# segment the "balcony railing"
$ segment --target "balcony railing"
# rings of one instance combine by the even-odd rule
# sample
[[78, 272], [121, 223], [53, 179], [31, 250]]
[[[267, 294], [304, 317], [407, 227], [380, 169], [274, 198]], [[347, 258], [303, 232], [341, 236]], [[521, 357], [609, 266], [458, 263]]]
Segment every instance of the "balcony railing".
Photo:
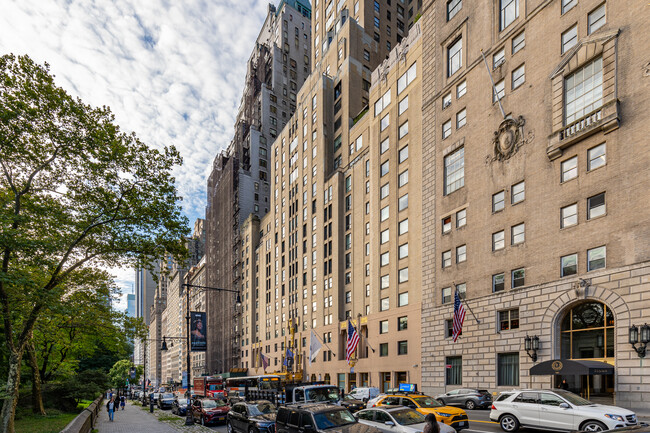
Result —
[[560, 140], [564, 140], [577, 134], [586, 129], [594, 126], [602, 120], [603, 116], [603, 107], [601, 106], [596, 109], [592, 111], [575, 121], [569, 124], [564, 127], [560, 134]]

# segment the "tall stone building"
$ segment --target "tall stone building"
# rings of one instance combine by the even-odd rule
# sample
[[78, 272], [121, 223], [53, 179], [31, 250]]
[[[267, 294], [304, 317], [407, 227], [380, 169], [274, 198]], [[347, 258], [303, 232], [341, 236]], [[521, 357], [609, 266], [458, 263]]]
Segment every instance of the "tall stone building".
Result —
[[[422, 386], [431, 395], [454, 388], [484, 388], [494, 391], [523, 387], [553, 387], [566, 378], [573, 392], [636, 409], [649, 409], [650, 374], [628, 342], [628, 328], [643, 325], [650, 298], [650, 215], [646, 202], [650, 184], [650, 148], [646, 145], [649, 79], [647, 49], [650, 43], [646, 17], [615, 1], [587, 0], [530, 1], [506, 0], [483, 2], [453, 0], [426, 2], [423, 13], [424, 44], [423, 55], [423, 231]], [[575, 376], [561, 374], [565, 360], [599, 360], [603, 374]], [[464, 298], [467, 312], [462, 335], [455, 344], [451, 338], [455, 290]], [[538, 343], [538, 350], [525, 350], [526, 335]], [[547, 370], [547, 375], [530, 375], [533, 366]]]
[[[156, 285], [152, 272], [143, 268], [139, 268], [135, 270], [135, 318], [141, 318], [146, 326], [150, 326], [150, 308], [153, 304]], [[134, 342], [134, 361], [135, 365], [144, 365], [145, 357], [145, 343], [136, 339]]]
[[[271, 5], [249, 60], [245, 86], [235, 124], [235, 134], [227, 150], [216, 156], [208, 182], [208, 203], [206, 211], [206, 282], [208, 286], [233, 290], [241, 289], [241, 226], [249, 215], [262, 216], [270, 210], [269, 198], [271, 169], [269, 152], [271, 144], [296, 109], [296, 95], [311, 70], [311, 34], [310, 23], [311, 11], [309, 5], [298, 0], [283, 0], [277, 8]], [[208, 291], [206, 295], [207, 327], [220, 332], [209, 332], [207, 344], [207, 369], [209, 373], [225, 372], [238, 365], [240, 345], [240, 312], [235, 309], [235, 297], [224, 292]]]
[[[261, 373], [260, 352], [271, 359], [267, 372], [281, 370], [288, 347], [307, 379], [326, 381], [348, 389], [354, 386], [378, 386], [386, 390], [401, 382], [419, 382], [420, 248], [419, 244], [421, 139], [420, 114], [421, 41], [419, 24], [409, 26], [407, 2], [321, 1], [313, 3], [314, 69], [298, 94], [297, 111], [271, 147], [270, 161], [272, 168], [270, 210], [258, 225], [261, 237], [255, 260], [243, 268], [256, 274], [256, 284], [243, 291], [250, 311], [244, 310], [243, 334], [251, 336], [242, 347], [240, 367], [249, 368], [249, 374]], [[360, 331], [361, 341], [350, 365], [346, 360], [347, 318]], [[324, 346], [312, 363], [307, 361], [309, 340], [312, 329]], [[418, 9], [413, 10], [410, 23], [417, 19]], [[409, 169], [416, 175], [409, 180]]]

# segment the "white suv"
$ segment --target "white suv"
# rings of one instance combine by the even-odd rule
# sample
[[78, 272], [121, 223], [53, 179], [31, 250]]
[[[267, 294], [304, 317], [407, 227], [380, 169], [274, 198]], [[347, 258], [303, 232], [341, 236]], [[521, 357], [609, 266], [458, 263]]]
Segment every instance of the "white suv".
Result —
[[517, 390], [501, 393], [491, 406], [490, 420], [500, 423], [502, 430], [509, 433], [517, 431], [520, 426], [542, 429], [572, 431], [576, 430], [589, 431], [602, 431], [622, 427], [636, 425], [637, 421], [635, 413], [619, 407], [595, 404], [572, 393], [564, 390], [556, 389], [552, 390]]

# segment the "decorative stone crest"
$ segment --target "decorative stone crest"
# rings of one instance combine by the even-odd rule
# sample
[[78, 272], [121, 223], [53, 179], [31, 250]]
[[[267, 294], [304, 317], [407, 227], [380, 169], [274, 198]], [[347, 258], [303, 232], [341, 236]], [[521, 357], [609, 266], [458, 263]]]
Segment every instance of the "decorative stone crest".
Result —
[[497, 131], [494, 132], [493, 142], [494, 150], [494, 156], [493, 160], [497, 160], [502, 161], [508, 159], [517, 152], [518, 148], [522, 146], [525, 142], [523, 128], [525, 121], [524, 116], [520, 116], [516, 119], [508, 118], [502, 121]]

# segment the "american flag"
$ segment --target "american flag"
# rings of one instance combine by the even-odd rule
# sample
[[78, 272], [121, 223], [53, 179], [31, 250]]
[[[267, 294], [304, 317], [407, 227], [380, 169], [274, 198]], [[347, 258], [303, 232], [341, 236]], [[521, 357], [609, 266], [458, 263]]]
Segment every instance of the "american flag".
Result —
[[359, 343], [359, 335], [356, 330], [352, 325], [350, 320], [348, 318], [348, 325], [346, 355], [346, 360], [348, 364], [350, 364], [350, 360]]
[[456, 342], [458, 337], [462, 331], [462, 326], [464, 321], [465, 315], [465, 310], [461, 302], [458, 290], [456, 290], [455, 294], [454, 307], [453, 330], [453, 341]]

